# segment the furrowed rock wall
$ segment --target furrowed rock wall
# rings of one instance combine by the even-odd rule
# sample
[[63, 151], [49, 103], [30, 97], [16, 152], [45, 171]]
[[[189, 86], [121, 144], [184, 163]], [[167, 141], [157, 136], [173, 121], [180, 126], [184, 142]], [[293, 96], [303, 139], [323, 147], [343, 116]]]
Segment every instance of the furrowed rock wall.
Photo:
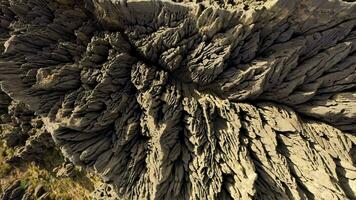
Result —
[[323, 0], [209, 1], [180, 2], [136, 0], [121, 1], [113, 0], [1, 0], [0, 18], [2, 51], [0, 59], [0, 74], [1, 88], [12, 100], [25, 104], [44, 124], [46, 131], [50, 132], [55, 143], [72, 162], [98, 174], [113, 187], [120, 199], [340, 199], [355, 199], [356, 186], [355, 148], [356, 136], [356, 3], [351, 1]]

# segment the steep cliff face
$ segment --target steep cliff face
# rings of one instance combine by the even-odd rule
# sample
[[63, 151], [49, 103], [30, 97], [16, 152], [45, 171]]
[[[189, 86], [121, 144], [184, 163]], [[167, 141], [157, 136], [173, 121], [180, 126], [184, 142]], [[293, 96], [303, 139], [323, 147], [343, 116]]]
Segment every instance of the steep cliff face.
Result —
[[51, 133], [55, 143], [72, 162], [94, 172], [111, 184], [120, 199], [354, 199], [356, 190], [355, 144], [356, 140], [356, 3], [338, 0], [278, 0], [225, 2], [217, 1], [182, 2], [135, 0], [122, 1], [106, 0], [1, 0], [1, 40], [3, 47], [0, 59], [0, 78], [2, 90], [16, 102], [25, 105], [44, 123], [43, 130]]

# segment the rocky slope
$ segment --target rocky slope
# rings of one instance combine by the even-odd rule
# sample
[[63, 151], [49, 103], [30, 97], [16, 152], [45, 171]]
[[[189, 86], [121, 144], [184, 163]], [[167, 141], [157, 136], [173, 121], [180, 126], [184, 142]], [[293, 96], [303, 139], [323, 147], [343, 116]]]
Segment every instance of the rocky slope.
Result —
[[[19, 124], [29, 122], [20, 118], [29, 111], [41, 125], [30, 125], [35, 131], [50, 132], [56, 145], [71, 162], [101, 176], [105, 182], [110, 183], [120, 199], [355, 199], [356, 185], [355, 147], [356, 137], [356, 2], [340, 0], [310, 0], [220, 1], [185, 1], [181, 2], [136, 0], [119, 1], [109, 0], [1, 0], [0, 19], [2, 51], [0, 58], [0, 78], [2, 90], [15, 102], [14, 110], [20, 109]], [[5, 96], [0, 108], [10, 100]]]

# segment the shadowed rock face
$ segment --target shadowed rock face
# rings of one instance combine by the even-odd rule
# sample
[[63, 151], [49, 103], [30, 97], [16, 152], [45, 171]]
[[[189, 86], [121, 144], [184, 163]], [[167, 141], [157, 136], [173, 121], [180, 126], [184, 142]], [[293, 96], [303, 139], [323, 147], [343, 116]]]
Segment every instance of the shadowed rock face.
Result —
[[39, 117], [34, 115], [33, 111], [29, 110], [25, 104], [11, 100], [4, 92], [0, 91], [0, 139], [3, 140], [6, 146], [14, 150], [14, 154], [9, 156], [5, 161], [14, 166], [18, 166], [25, 161], [36, 162], [40, 165], [43, 165], [43, 158], [47, 151], [53, 151], [55, 145], [51, 136], [43, 125], [42, 119]]
[[3, 91], [13, 99], [27, 105], [40, 117], [56, 143], [71, 161], [99, 174], [103, 179], [112, 184], [120, 199], [331, 199], [354, 199], [356, 190], [355, 143], [356, 123], [356, 3], [338, 0], [281, 0], [222, 2], [183, 2], [135, 0], [131, 1], [101, 0], [1, 0], [0, 18], [2, 51], [0, 62], [0, 80]]

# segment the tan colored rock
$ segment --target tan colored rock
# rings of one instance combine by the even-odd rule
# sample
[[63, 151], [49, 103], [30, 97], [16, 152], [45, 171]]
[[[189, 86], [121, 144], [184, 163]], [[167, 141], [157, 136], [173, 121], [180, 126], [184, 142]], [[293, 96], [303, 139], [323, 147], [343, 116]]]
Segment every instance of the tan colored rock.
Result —
[[202, 2], [192, 1], [181, 3], [168, 1], [131, 0], [125, 1], [103, 0], [77, 0], [71, 5], [69, 1], [35, 0], [1, 0], [1, 40], [4, 47], [0, 59], [0, 80], [2, 90], [15, 101], [28, 105], [43, 122], [47, 131], [51, 133], [56, 144], [72, 162], [98, 174], [113, 187], [119, 199], [328, 199], [355, 199], [356, 186], [355, 126], [356, 116], [355, 97], [356, 3], [347, 1], [295, 0], [238, 1], [234, 2], [206, 1]]

